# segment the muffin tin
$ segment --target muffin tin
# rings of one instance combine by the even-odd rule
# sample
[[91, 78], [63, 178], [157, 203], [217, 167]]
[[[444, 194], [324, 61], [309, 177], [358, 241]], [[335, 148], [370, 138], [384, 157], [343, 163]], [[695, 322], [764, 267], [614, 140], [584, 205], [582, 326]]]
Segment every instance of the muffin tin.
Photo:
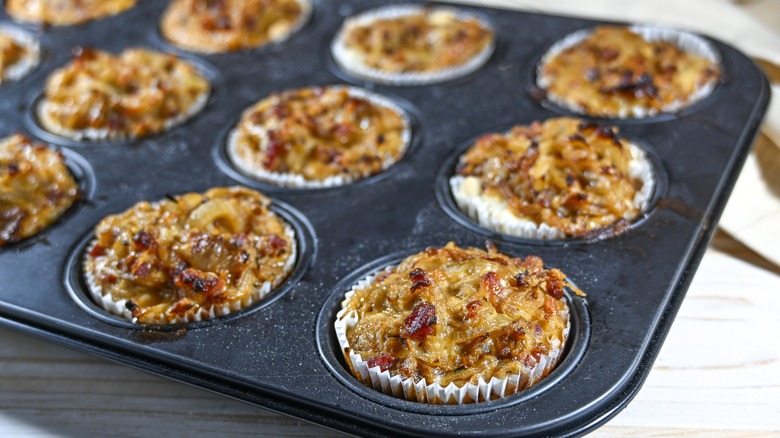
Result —
[[[357, 435], [575, 435], [594, 429], [621, 410], [639, 390], [670, 327], [758, 129], [768, 101], [767, 81], [751, 61], [732, 47], [713, 40], [721, 55], [724, 79], [711, 96], [679, 113], [640, 120], [614, 121], [624, 136], [640, 142], [649, 152], [660, 176], [650, 213], [622, 234], [601, 240], [546, 242], [499, 236], [473, 224], [455, 208], [446, 184], [458, 155], [481, 133], [504, 131], [514, 125], [570, 113], [534, 99], [535, 65], [548, 47], [571, 32], [600, 23], [584, 19], [461, 6], [487, 18], [497, 31], [497, 49], [485, 66], [464, 78], [439, 84], [413, 87], [378, 86], [352, 78], [336, 68], [327, 47], [345, 17], [386, 2], [319, 0], [309, 23], [286, 42], [243, 53], [189, 57], [213, 73], [214, 94], [202, 114], [159, 136], [119, 144], [79, 143], [40, 133], [30, 112], [49, 72], [69, 61], [71, 47], [81, 44], [115, 52], [137, 44], [182, 54], [162, 41], [155, 26], [167, 2], [145, 2], [124, 14], [78, 26], [41, 29], [23, 25], [40, 34], [45, 54], [37, 70], [14, 86], [0, 88], [0, 135], [26, 130], [64, 149], [84, 189], [85, 199], [54, 225], [37, 236], [0, 251], [0, 323], [42, 337], [279, 412]], [[548, 267], [558, 267], [589, 295], [584, 299], [567, 295], [573, 316], [572, 330], [564, 359], [549, 377], [527, 391], [499, 400], [464, 406], [425, 405], [394, 398], [360, 385], [347, 371], [332, 328], [339, 303], [350, 285], [370, 272], [429, 246], [441, 246], [452, 239], [462, 246], [482, 246], [488, 238], [503, 252], [519, 256], [538, 254]], [[103, 216], [125, 210], [138, 201], [241, 183], [258, 188], [277, 202], [275, 209], [293, 224], [302, 240], [301, 257], [290, 279], [260, 305], [234, 315], [180, 327], [140, 327], [103, 312], [86, 297], [80, 262], [91, 230]], [[413, 143], [403, 160], [380, 175], [332, 189], [293, 190], [256, 183], [236, 173], [224, 156], [225, 137], [244, 109], [275, 90], [339, 83], [357, 85], [385, 95], [406, 109], [413, 120]]]

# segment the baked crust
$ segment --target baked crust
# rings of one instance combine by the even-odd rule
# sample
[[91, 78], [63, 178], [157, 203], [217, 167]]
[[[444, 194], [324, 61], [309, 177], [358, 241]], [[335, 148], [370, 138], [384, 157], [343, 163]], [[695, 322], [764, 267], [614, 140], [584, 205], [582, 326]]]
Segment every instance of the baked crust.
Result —
[[[550, 237], [597, 238], [619, 233], [643, 212], [652, 193], [654, 183], [649, 162], [641, 149], [618, 137], [616, 129], [573, 118], [554, 118], [526, 126], [518, 125], [505, 134], [488, 134], [479, 138], [474, 145], [461, 156], [457, 169], [456, 184], [451, 183], [456, 200], [461, 204], [467, 203], [471, 197], [496, 203], [518, 221], [529, 221], [535, 226], [546, 225], [561, 233]], [[480, 223], [492, 230], [495, 223]]]
[[447, 80], [464, 75], [478, 68], [486, 62], [494, 47], [494, 32], [485, 21], [473, 14], [447, 7], [424, 7], [408, 5], [392, 5], [371, 10], [347, 19], [334, 40], [332, 49], [336, 62], [351, 74], [374, 81], [401, 84], [420, 84]]
[[40, 46], [37, 40], [33, 36], [26, 32], [10, 26], [0, 24], [0, 84], [9, 81], [15, 81], [22, 78], [38, 65], [40, 56]]
[[310, 0], [173, 0], [165, 12], [161, 21], [161, 30], [164, 37], [175, 45], [187, 50], [210, 53], [248, 49], [285, 39], [305, 24], [311, 12]]
[[32, 140], [21, 134], [17, 134], [0, 140], [0, 246], [19, 241], [34, 235], [54, 222], [79, 199], [80, 193], [78, 185], [65, 163], [65, 159], [62, 153], [41, 144], [35, 144]]
[[258, 179], [277, 184], [301, 187], [314, 187], [336, 185], [379, 173], [396, 162], [403, 156], [410, 139], [410, 126], [401, 108], [381, 96], [353, 87], [331, 86], [296, 89], [271, 95], [246, 110], [237, 126], [229, 136], [228, 151], [232, 160], [244, 173]]
[[107, 309], [135, 322], [146, 324], [165, 324], [187, 322], [210, 318], [246, 307], [268, 294], [287, 277], [295, 262], [297, 244], [291, 227], [269, 209], [270, 200], [258, 192], [241, 187], [211, 189], [203, 194], [189, 193], [152, 203], [140, 202], [125, 212], [105, 217], [95, 228], [96, 237], [90, 246], [84, 264], [87, 282], [96, 301]]
[[118, 14], [135, 6], [137, 0], [6, 0], [6, 9], [9, 15], [17, 20], [28, 22], [43, 23], [57, 26], [78, 24], [95, 19]]
[[[590, 31], [570, 36], [572, 44], [564, 42], [562, 50], [556, 49], [544, 57], [539, 69], [538, 83], [547, 93], [548, 98], [573, 110], [593, 116], [614, 117], [639, 117], [677, 110], [702, 98], [712, 90], [720, 77], [720, 67], [715, 59], [716, 55], [703, 40], [690, 34], [657, 28], [632, 28], [612, 26], [600, 26]], [[688, 42], [689, 50], [679, 47], [674, 40]]]
[[[535, 256], [513, 258], [500, 253], [490, 244], [487, 251], [473, 248], [461, 249], [451, 242], [442, 248], [431, 248], [407, 258], [396, 267], [380, 272], [370, 284], [354, 290], [344, 303], [339, 318], [358, 320], [345, 330], [349, 346], [344, 351], [351, 366], [349, 355], [356, 352], [368, 365], [415, 382], [424, 380], [426, 385], [437, 384], [443, 387], [453, 384], [458, 387], [526, 373], [544, 359], [557, 358], [565, 344], [569, 326], [568, 307], [564, 298], [564, 287], [569, 285], [564, 274], [556, 269], [544, 269], [542, 260]], [[549, 366], [542, 375], [549, 373], [555, 366]]]
[[39, 122], [48, 131], [75, 140], [110, 140], [134, 138], [156, 134], [185, 121], [201, 110], [206, 104], [210, 90], [209, 82], [195, 67], [173, 55], [137, 48], [128, 49], [117, 55], [82, 47], [71, 63], [53, 72], [47, 80], [44, 96], [37, 109]]

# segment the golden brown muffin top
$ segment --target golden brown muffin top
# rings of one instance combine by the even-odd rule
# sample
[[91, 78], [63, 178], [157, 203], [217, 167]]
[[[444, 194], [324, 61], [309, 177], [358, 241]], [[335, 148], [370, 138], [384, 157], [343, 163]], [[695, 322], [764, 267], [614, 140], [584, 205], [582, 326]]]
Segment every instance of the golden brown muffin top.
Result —
[[490, 134], [480, 137], [472, 147], [461, 156], [457, 171], [459, 175], [477, 177], [486, 195], [505, 200], [514, 216], [532, 221], [537, 224], [546, 223], [571, 237], [590, 238], [612, 234], [620, 231], [641, 213], [634, 201], [636, 193], [642, 188], [642, 181], [631, 178], [628, 167], [634, 157], [626, 141], [618, 138], [616, 129], [572, 118], [554, 118], [542, 122], [535, 122], [528, 126], [518, 125], [505, 134]]
[[212, 189], [202, 194], [190, 193], [152, 203], [140, 202], [125, 212], [105, 217], [95, 228], [96, 238], [85, 259], [85, 270], [104, 294], [110, 294], [114, 301], [127, 300], [126, 307], [140, 324], [167, 323], [212, 307], [236, 304], [258, 295], [263, 288], [274, 287], [286, 278], [293, 265], [296, 243], [291, 228], [268, 208], [271, 201], [258, 192], [242, 187]]
[[500, 253], [490, 244], [487, 251], [474, 248], [462, 249], [451, 242], [442, 248], [431, 248], [407, 258], [396, 267], [378, 274], [373, 283], [356, 291], [345, 305], [345, 314], [354, 311], [358, 316], [358, 324], [346, 330], [350, 348], [372, 366], [418, 381], [425, 378], [427, 384], [438, 383], [444, 387], [453, 382], [458, 386], [477, 382], [480, 377], [487, 381], [493, 377], [504, 378], [509, 374], [518, 374], [536, 365], [541, 356], [563, 348], [568, 324], [568, 309], [563, 296], [567, 283], [565, 275], [557, 269], [544, 269], [541, 258], [529, 256], [524, 259], [510, 257]]
[[588, 115], [611, 117], [624, 117], [633, 115], [635, 106], [650, 114], [672, 110], [686, 103], [703, 87], [715, 85], [720, 75], [719, 66], [714, 62], [696, 54], [682, 50], [673, 43], [665, 41], [648, 41], [627, 27], [601, 26], [595, 28], [587, 38], [563, 50], [543, 64], [540, 71], [548, 96], [574, 106]]
[[18, 43], [15, 39], [8, 35], [1, 33], [2, 29], [0, 29], [0, 83], [5, 78], [7, 69], [17, 63], [30, 53], [29, 49], [25, 45]]
[[200, 52], [224, 52], [255, 47], [283, 39], [301, 25], [311, 7], [307, 0], [173, 0], [162, 17], [161, 28], [163, 36], [176, 45], [185, 49]]
[[418, 13], [391, 18], [378, 18], [365, 24], [348, 21], [345, 27], [345, 48], [356, 53], [363, 65], [385, 72], [435, 72], [464, 64], [485, 50], [493, 42], [493, 31], [475, 18], [464, 18], [453, 10], [438, 8], [424, 8]]
[[43, 23], [53, 25], [70, 25], [82, 23], [90, 20], [118, 14], [136, 5], [136, 0], [6, 0], [6, 10], [14, 19], [29, 22]]
[[236, 159], [246, 163], [243, 167], [250, 167], [276, 173], [288, 173], [301, 175], [307, 180], [321, 181], [329, 177], [340, 176], [357, 179], [378, 173], [401, 158], [407, 145], [409, 133], [408, 121], [397, 110], [375, 99], [365, 92], [347, 87], [334, 86], [306, 88], [274, 94], [260, 101], [245, 112], [236, 129], [234, 138]]
[[0, 246], [15, 242], [34, 235], [55, 221], [79, 199], [80, 193], [78, 185], [65, 163], [65, 157], [59, 152], [41, 144], [36, 144], [24, 135], [18, 134], [0, 140]]
[[158, 133], [190, 117], [204, 106], [210, 90], [209, 82], [196, 68], [173, 55], [137, 48], [127, 49], [118, 55], [87, 48], [79, 48], [76, 55], [71, 63], [53, 72], [47, 80], [44, 97], [38, 112], [39, 120], [48, 131], [71, 138], [95, 140], [139, 137]]

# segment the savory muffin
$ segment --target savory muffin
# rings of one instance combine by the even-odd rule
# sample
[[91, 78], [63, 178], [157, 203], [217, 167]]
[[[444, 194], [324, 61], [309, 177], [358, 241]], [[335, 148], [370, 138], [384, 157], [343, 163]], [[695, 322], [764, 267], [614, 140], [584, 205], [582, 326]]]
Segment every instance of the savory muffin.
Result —
[[160, 30], [166, 39], [178, 47], [191, 51], [211, 53], [248, 49], [286, 39], [305, 24], [311, 12], [311, 0], [175, 0], [170, 3], [162, 18]]
[[504, 234], [534, 238], [597, 238], [619, 233], [646, 210], [654, 185], [652, 167], [642, 149], [619, 137], [614, 128], [572, 118], [555, 118], [525, 126], [519, 125], [504, 134], [488, 134], [479, 138], [474, 145], [461, 156], [454, 176], [450, 180], [453, 197], [460, 208], [485, 228]]
[[40, 45], [34, 37], [25, 31], [6, 25], [0, 24], [0, 84], [10, 81], [15, 81], [20, 79], [26, 75], [34, 68], [38, 65], [40, 58]]
[[80, 191], [77, 183], [68, 168], [62, 153], [41, 144], [36, 144], [24, 135], [17, 134], [0, 140], [0, 246], [16, 242], [34, 235], [54, 222], [80, 198]]
[[159, 133], [184, 122], [202, 109], [206, 104], [210, 91], [209, 82], [195, 67], [173, 55], [137, 48], [127, 49], [118, 55], [87, 48], [77, 48], [73, 62], [53, 72], [47, 80], [44, 95], [37, 109], [38, 122], [47, 130], [55, 134], [75, 140], [115, 140], [130, 139]]
[[632, 27], [601, 26], [591, 30], [581, 31], [571, 35], [552, 47], [542, 59], [538, 70], [537, 83], [546, 93], [550, 100], [574, 111], [594, 116], [625, 118], [632, 117], [643, 117], [659, 113], [676, 111], [705, 97], [713, 90], [720, 77], [719, 57], [716, 51], [702, 39], [694, 35], [669, 29], [636, 26]]
[[331, 45], [332, 53], [338, 65], [352, 75], [372, 81], [400, 85], [423, 84], [448, 80], [465, 75], [481, 67], [491, 55], [494, 47], [494, 31], [484, 20], [471, 13], [447, 7], [428, 7], [409, 5], [392, 5], [371, 10], [347, 19]]
[[57, 26], [78, 24], [95, 19], [117, 14], [131, 8], [136, 4], [136, 0], [6, 0], [6, 10], [11, 17], [20, 21], [40, 23]]
[[[365, 384], [392, 395], [422, 402], [441, 404], [472, 403], [510, 395], [534, 384], [552, 371], [561, 355], [569, 330], [569, 313], [563, 287], [572, 287], [558, 269], [545, 269], [539, 257], [514, 258], [500, 253], [489, 243], [487, 251], [474, 248], [462, 249], [451, 242], [442, 248], [431, 248], [406, 258], [396, 267], [388, 268], [360, 282], [347, 294], [334, 326], [351, 372]], [[480, 389], [486, 382], [489, 387]]]
[[152, 203], [140, 202], [125, 212], [105, 217], [96, 227], [94, 241], [89, 245], [84, 264], [85, 277], [94, 300], [106, 310], [141, 324], [170, 324], [204, 320], [246, 308], [272, 292], [288, 275], [295, 264], [297, 243], [292, 228], [269, 208], [270, 200], [258, 192], [241, 187], [211, 189], [203, 194], [189, 193]]
[[402, 157], [410, 141], [410, 125], [402, 109], [388, 99], [358, 88], [338, 86], [297, 89], [274, 94], [262, 100], [245, 111], [240, 121], [228, 138], [228, 154], [237, 168], [250, 177], [266, 182], [287, 187], [308, 188], [335, 186], [376, 174], [390, 167]]

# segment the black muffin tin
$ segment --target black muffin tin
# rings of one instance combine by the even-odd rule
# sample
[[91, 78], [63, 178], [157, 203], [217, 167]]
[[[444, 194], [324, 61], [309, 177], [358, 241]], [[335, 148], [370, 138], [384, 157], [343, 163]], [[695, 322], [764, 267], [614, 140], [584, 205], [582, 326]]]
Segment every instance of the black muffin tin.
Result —
[[[481, 14], [496, 28], [497, 50], [484, 67], [466, 77], [439, 84], [408, 87], [378, 86], [351, 78], [334, 66], [327, 46], [345, 17], [386, 2], [317, 0], [311, 21], [287, 42], [247, 52], [204, 56], [187, 54], [214, 82], [214, 94], [204, 111], [185, 124], [157, 137], [117, 144], [75, 143], [41, 132], [31, 111], [49, 73], [69, 61], [72, 47], [82, 45], [116, 52], [130, 46], [144, 46], [184, 54], [164, 43], [156, 27], [167, 1], [147, 2], [121, 15], [70, 27], [29, 28], [40, 35], [45, 50], [41, 65], [21, 82], [0, 88], [0, 135], [26, 131], [63, 147], [84, 189], [85, 199], [54, 225], [33, 238], [0, 250], [0, 323], [57, 342], [279, 412], [357, 435], [578, 435], [599, 426], [625, 407], [641, 386], [680, 305], [759, 126], [768, 101], [767, 80], [748, 58], [724, 43], [712, 41], [722, 56], [723, 80], [711, 96], [676, 115], [614, 122], [623, 134], [648, 149], [660, 180], [649, 214], [620, 235], [599, 240], [544, 242], [499, 236], [474, 225], [456, 210], [445, 184], [457, 156], [478, 134], [504, 131], [514, 125], [569, 113], [535, 101], [533, 88], [536, 63], [549, 46], [572, 31], [600, 24], [590, 20], [513, 11], [458, 6]], [[551, 375], [533, 388], [503, 399], [466, 406], [423, 405], [390, 397], [358, 384], [347, 372], [331, 326], [343, 294], [354, 281], [413, 252], [454, 241], [463, 246], [482, 246], [488, 238], [503, 252], [519, 256], [539, 254], [548, 266], [561, 268], [588, 296], [584, 299], [567, 295], [573, 311], [572, 332], [563, 361]], [[183, 327], [138, 327], [103, 312], [86, 297], [80, 262], [91, 229], [105, 215], [122, 211], [139, 201], [238, 183], [258, 188], [278, 202], [275, 210], [293, 223], [302, 239], [301, 256], [293, 276], [266, 302], [238, 314]], [[252, 182], [232, 171], [223, 151], [226, 134], [246, 107], [275, 91], [300, 87], [343, 83], [359, 85], [392, 98], [409, 111], [415, 129], [409, 153], [395, 166], [378, 176], [335, 189], [289, 190]]]

